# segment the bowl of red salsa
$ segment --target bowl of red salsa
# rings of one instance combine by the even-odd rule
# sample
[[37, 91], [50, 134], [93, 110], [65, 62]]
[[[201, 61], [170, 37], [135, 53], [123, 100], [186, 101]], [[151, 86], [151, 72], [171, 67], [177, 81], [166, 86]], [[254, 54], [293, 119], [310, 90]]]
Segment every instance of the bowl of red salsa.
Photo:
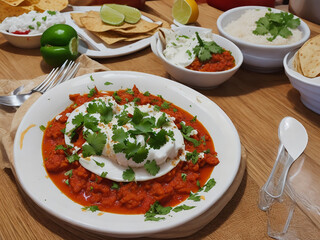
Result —
[[189, 86], [199, 88], [213, 88], [218, 86], [232, 77], [240, 67], [243, 60], [243, 56], [239, 48], [230, 41], [218, 35], [212, 33], [210, 29], [187, 26], [183, 26], [168, 30], [164, 29], [158, 34], [154, 35], [151, 45], [152, 50], [156, 56], [158, 56], [169, 74], [178, 81]]

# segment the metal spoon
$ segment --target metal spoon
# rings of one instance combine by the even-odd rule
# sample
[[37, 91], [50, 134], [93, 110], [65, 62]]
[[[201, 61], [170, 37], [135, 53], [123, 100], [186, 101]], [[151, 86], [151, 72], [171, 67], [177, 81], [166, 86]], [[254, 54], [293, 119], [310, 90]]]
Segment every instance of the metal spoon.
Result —
[[284, 189], [287, 174], [289, 169], [292, 164], [303, 152], [306, 147], [308, 140], [308, 136], [306, 130], [302, 124], [294, 118], [290, 117], [286, 117], [280, 122], [278, 130], [278, 135], [280, 142], [278, 153], [276, 160], [271, 173], [265, 185], [261, 188], [260, 192], [259, 207], [260, 209], [265, 211], [270, 207], [274, 200], [281, 197]]

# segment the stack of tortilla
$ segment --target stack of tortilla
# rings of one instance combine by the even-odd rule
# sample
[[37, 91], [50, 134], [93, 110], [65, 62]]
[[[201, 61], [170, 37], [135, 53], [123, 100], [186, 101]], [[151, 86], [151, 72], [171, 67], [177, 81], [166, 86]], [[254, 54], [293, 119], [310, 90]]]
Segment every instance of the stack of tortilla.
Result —
[[320, 76], [320, 35], [317, 35], [317, 36], [310, 39], [302, 46], [296, 54], [293, 63], [295, 70], [301, 74], [306, 77], [312, 78]]
[[100, 13], [95, 11], [91, 11], [83, 13], [71, 13], [71, 16], [74, 22], [80, 27], [86, 29], [98, 37], [107, 44], [111, 45], [118, 42], [130, 42], [138, 40], [152, 36], [158, 29], [161, 25], [141, 19], [135, 24], [124, 23], [120, 25], [110, 25], [103, 22], [100, 17]]

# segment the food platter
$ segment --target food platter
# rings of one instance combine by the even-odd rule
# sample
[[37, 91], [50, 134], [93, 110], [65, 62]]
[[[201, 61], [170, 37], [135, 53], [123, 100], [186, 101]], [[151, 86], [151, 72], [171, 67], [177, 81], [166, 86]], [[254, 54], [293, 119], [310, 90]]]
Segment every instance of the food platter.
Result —
[[[76, 25], [72, 19], [70, 13], [79, 13], [91, 10], [99, 11], [99, 8], [87, 7], [82, 7], [80, 11], [75, 11], [63, 13], [66, 19], [66, 24], [70, 25], [76, 30], [80, 37], [79, 52], [93, 58], [108, 58], [121, 56], [133, 53], [149, 46], [151, 41], [151, 37], [145, 38], [132, 43], [128, 43], [122, 44], [120, 43], [109, 46], [105, 44], [97, 37], [88, 31]], [[142, 15], [141, 18], [149, 22], [154, 22], [149, 18]]]
[[[217, 207], [216, 203], [222, 199], [234, 181], [239, 169], [241, 157], [241, 145], [237, 131], [228, 116], [212, 101], [195, 90], [173, 81], [160, 77], [148, 74], [124, 71], [120, 72], [110, 71], [81, 76], [57, 86], [40, 97], [31, 107], [21, 122], [16, 134], [14, 145], [14, 161], [17, 178], [26, 194], [40, 207], [62, 220], [78, 227], [105, 235], [120, 237], [133, 237], [148, 236], [178, 227], [191, 221], [211, 209], [217, 208], [218, 213], [222, 208], [230, 199], [226, 200]], [[157, 222], [144, 221], [144, 215], [125, 215], [102, 212], [93, 212], [83, 211], [82, 206], [74, 202], [64, 195], [60, 191], [47, 176], [47, 173], [43, 165], [41, 146], [43, 133], [39, 127], [44, 125], [70, 104], [69, 94], [78, 93], [82, 94], [88, 92], [88, 87], [96, 86], [100, 90], [114, 91], [133, 87], [135, 84], [142, 92], [148, 91], [152, 94], [158, 94], [168, 101], [173, 103], [187, 111], [198, 118], [206, 128], [212, 137], [220, 162], [211, 175], [216, 181], [216, 185], [208, 192], [203, 193], [204, 200], [197, 202], [187, 200], [182, 203], [197, 206], [190, 210], [170, 214], [165, 220]], [[113, 85], [103, 85], [106, 81], [111, 82]]]

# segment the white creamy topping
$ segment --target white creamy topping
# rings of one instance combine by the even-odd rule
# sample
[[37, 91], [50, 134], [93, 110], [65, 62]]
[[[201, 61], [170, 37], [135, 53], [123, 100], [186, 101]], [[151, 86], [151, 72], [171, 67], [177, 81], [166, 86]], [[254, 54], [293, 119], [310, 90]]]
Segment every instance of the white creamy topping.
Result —
[[[174, 31], [167, 30], [162, 32], [165, 34], [166, 45], [163, 53], [167, 60], [173, 64], [183, 67], [186, 67], [192, 63], [195, 59], [195, 55], [192, 49], [199, 44], [196, 35], [194, 34], [188, 36], [176, 34]], [[209, 29], [208, 31], [199, 32], [199, 35], [202, 40], [208, 42], [213, 41], [212, 33]]]
[[[163, 175], [173, 168], [181, 160], [185, 160], [185, 148], [183, 136], [177, 127], [174, 122], [174, 118], [160, 111], [155, 110], [154, 106], [149, 104], [143, 105], [136, 105], [132, 102], [124, 105], [120, 105], [111, 97], [107, 96], [95, 99], [95, 103], [100, 104], [106, 103], [105, 104], [112, 107], [113, 116], [111, 121], [106, 124], [99, 120], [101, 117], [99, 113], [91, 113], [88, 115], [98, 120], [98, 128], [100, 129], [99, 133], [104, 133], [106, 137], [106, 143], [103, 149], [101, 156], [90, 156], [84, 158], [82, 154], [79, 154], [81, 164], [90, 171], [100, 175], [103, 171], [101, 166], [95, 162], [106, 163], [110, 168], [104, 168], [104, 170], [110, 173], [110, 169], [116, 169], [111, 175], [117, 172], [122, 174], [116, 178], [112, 178], [119, 180], [122, 175], [123, 170], [129, 167], [135, 168], [139, 168], [141, 172], [145, 164], [154, 160], [160, 168], [159, 174], [155, 176]], [[157, 149], [152, 147], [146, 143], [145, 135], [132, 135], [128, 132], [136, 129], [130, 121], [120, 127], [119, 122], [119, 116], [125, 112], [125, 115], [133, 116], [136, 108], [140, 110], [145, 115], [145, 119], [153, 118], [156, 124], [164, 115], [167, 120], [167, 123], [159, 128], [155, 127], [151, 130], [156, 134], [164, 130], [168, 133], [173, 132], [172, 136], [166, 136], [167, 142]], [[115, 129], [120, 129], [129, 136], [126, 140], [131, 143], [140, 145], [145, 147], [148, 151], [147, 157], [141, 162], [135, 162], [132, 158], [128, 159], [125, 152], [116, 152], [115, 147], [119, 142], [113, 140]], [[76, 126], [73, 122], [80, 114], [85, 115], [88, 113], [87, 108], [93, 101], [84, 104], [74, 110], [70, 115], [66, 124], [65, 137], [65, 141], [67, 145], [73, 146], [70, 134]], [[85, 132], [93, 133], [93, 131], [85, 126], [84, 125], [82, 131]], [[87, 146], [89, 142], [85, 142], [82, 147]], [[149, 174], [150, 179], [156, 177]], [[78, 149], [74, 149], [73, 153], [79, 150]], [[173, 163], [168, 164], [171, 160]], [[109, 178], [110, 174], [105, 177]], [[144, 180], [146, 180], [144, 173]]]
[[65, 18], [60, 12], [56, 11], [46, 11], [41, 13], [34, 11], [30, 11], [29, 13], [25, 13], [17, 17], [8, 17], [4, 19], [4, 20], [0, 25], [0, 30], [5, 31], [12, 33], [18, 31], [22, 32], [29, 31], [28, 35], [39, 34], [37, 33], [42, 33], [48, 28], [55, 24], [65, 23]]

